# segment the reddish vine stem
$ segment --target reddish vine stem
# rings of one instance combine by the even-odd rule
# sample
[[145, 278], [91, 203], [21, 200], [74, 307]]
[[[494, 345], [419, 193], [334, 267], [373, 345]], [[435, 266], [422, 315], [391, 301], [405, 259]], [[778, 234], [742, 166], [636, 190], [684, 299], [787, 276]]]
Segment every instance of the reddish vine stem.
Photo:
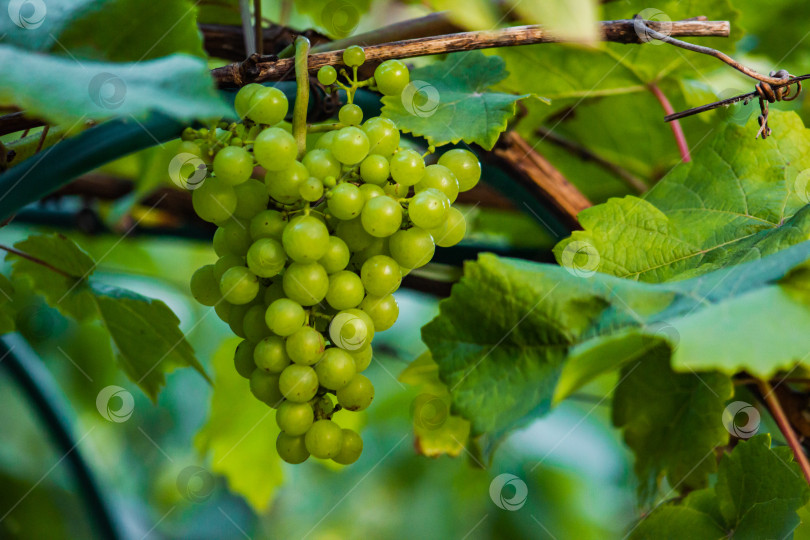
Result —
[[[672, 121], [670, 125], [680, 153], [682, 162], [691, 162], [690, 152], [683, 129], [678, 121]], [[666, 115], [673, 114], [675, 111], [668, 99], [661, 89], [655, 83], [651, 83], [647, 86], [657, 99], [663, 108]]]
[[17, 250], [17, 249], [0, 244], [0, 249], [40, 265], [53, 271], [69, 279], [75, 279], [73, 276], [36, 257], [24, 252]]
[[[528, 25], [505, 28], [493, 31], [464, 32], [399, 41], [370, 46], [365, 49], [366, 62], [375, 62], [398, 58], [408, 58], [454, 52], [511, 46], [558, 42], [562, 41], [538, 25]], [[220, 87], [242, 86], [250, 82], [258, 82], [284, 79], [293, 72], [294, 62], [292, 58], [259, 57], [212, 70], [212, 75]], [[729, 21], [711, 21], [689, 20], [668, 23], [667, 28], [670, 35], [687, 36], [707, 36], [728, 37], [730, 30]], [[640, 43], [641, 39], [633, 20], [601, 21], [602, 40], [620, 43]], [[309, 73], [314, 74], [323, 65], [337, 65], [342, 63], [342, 51], [338, 50], [311, 55], [308, 64]], [[652, 27], [659, 28], [659, 23], [649, 22]]]
[[810, 483], [810, 462], [804, 452], [803, 448], [794, 431], [770, 383], [764, 380], [758, 379], [757, 384], [765, 402], [778, 425], [788, 444], [792, 450], [797, 461], [808, 483]]

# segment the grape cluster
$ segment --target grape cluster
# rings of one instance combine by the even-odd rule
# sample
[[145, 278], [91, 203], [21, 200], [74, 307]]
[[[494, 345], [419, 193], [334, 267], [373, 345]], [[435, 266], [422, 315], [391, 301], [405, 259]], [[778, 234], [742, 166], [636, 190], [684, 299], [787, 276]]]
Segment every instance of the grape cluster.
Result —
[[[300, 156], [295, 138], [282, 122], [289, 111], [287, 98], [277, 89], [249, 83], [235, 96], [235, 109], [242, 122], [211, 129], [185, 130], [181, 151], [192, 153], [211, 165], [212, 174], [192, 192], [195, 213], [218, 226], [212, 243], [219, 260], [198, 269], [191, 278], [191, 293], [203, 305], [214, 306], [217, 314], [243, 341], [237, 346], [234, 359], [236, 371], [247, 380], [254, 396], [275, 409], [280, 432], [276, 444], [278, 455], [288, 463], [301, 463], [311, 456], [349, 465], [359, 458], [364, 443], [355, 431], [341, 428], [331, 417], [339, 410], [360, 411], [370, 406], [375, 389], [363, 372], [371, 363], [374, 334], [392, 327], [400, 312], [394, 294], [405, 274], [430, 262], [436, 246], [453, 246], [463, 238], [466, 227], [464, 216], [452, 205], [460, 191], [470, 190], [480, 179], [480, 164], [473, 153], [458, 148], [444, 153], [435, 164], [427, 165], [422, 154], [400, 146], [400, 133], [392, 120], [380, 116], [363, 121], [363, 111], [352, 102], [356, 88], [367, 85], [387, 95], [399, 95], [410, 80], [407, 67], [398, 60], [388, 60], [375, 69], [373, 80], [357, 81], [357, 70], [366, 56], [360, 47], [350, 47], [342, 55], [353, 76], [341, 70], [347, 84], [338, 81], [336, 69], [328, 65], [317, 73], [322, 85], [347, 89], [348, 103], [339, 110], [339, 123], [315, 127], [326, 130], [313, 147]], [[266, 171], [263, 182], [252, 177], [257, 164]]]

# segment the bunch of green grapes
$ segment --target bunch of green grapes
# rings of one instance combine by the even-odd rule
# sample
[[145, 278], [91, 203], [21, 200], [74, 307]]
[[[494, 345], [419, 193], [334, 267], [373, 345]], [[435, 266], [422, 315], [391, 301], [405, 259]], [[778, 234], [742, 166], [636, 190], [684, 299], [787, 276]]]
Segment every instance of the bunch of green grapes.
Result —
[[[193, 192], [193, 207], [200, 218], [218, 225], [212, 244], [219, 259], [198, 269], [191, 278], [191, 293], [201, 304], [214, 307], [217, 314], [243, 341], [235, 348], [235, 370], [247, 380], [254, 396], [276, 410], [276, 420], [281, 432], [275, 445], [281, 458], [290, 463], [303, 463], [310, 455], [348, 465], [361, 455], [363, 441], [355, 431], [341, 428], [332, 418], [338, 410], [363, 411], [374, 399], [373, 383], [362, 373], [371, 364], [374, 333], [390, 328], [398, 318], [399, 307], [393, 294], [400, 286], [403, 276], [431, 261], [436, 246], [453, 246], [463, 238], [466, 226], [463, 214], [452, 206], [459, 192], [471, 189], [480, 179], [480, 164], [473, 153], [458, 148], [444, 153], [435, 164], [427, 165], [422, 154], [400, 146], [400, 133], [392, 120], [380, 116], [363, 121], [363, 111], [351, 101], [358, 86], [371, 86], [386, 95], [399, 95], [410, 80], [407, 67], [399, 60], [389, 60], [377, 67], [372, 80], [357, 81], [357, 69], [364, 61], [364, 51], [352, 46], [342, 55], [353, 76], [342, 71], [347, 83], [338, 82], [336, 69], [327, 65], [317, 74], [321, 84], [345, 87], [350, 101], [339, 110], [339, 122], [315, 127], [319, 130], [329, 129], [301, 156], [294, 137], [282, 123], [288, 111], [288, 101], [280, 90], [250, 83], [236, 94], [235, 107], [243, 122], [210, 130], [186, 130], [182, 149], [211, 162], [212, 173]], [[265, 170], [263, 182], [253, 178], [256, 164]]]

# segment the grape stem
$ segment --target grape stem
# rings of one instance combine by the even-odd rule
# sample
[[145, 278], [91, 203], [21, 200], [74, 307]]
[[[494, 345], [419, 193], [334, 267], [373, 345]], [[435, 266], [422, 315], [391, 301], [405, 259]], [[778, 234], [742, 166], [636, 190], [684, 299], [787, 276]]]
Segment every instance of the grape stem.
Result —
[[296, 52], [295, 53], [295, 65], [297, 89], [296, 99], [293, 112], [293, 132], [298, 148], [298, 159], [302, 158], [306, 151], [307, 119], [307, 111], [309, 103], [309, 92], [310, 88], [309, 77], [307, 66], [310, 43], [306, 37], [302, 36], [298, 36], [295, 41]]
[[806, 480], [810, 483], [810, 461], [804, 451], [800, 442], [787, 417], [782, 406], [775, 393], [775, 389], [766, 380], [757, 380], [757, 384], [762, 395], [764, 401], [785, 438], [794, 455], [798, 464], [804, 475]]
[[323, 124], [309, 125], [307, 129], [309, 133], [313, 133], [326, 132], [340, 129], [346, 126], [340, 123], [330, 123], [328, 124]]

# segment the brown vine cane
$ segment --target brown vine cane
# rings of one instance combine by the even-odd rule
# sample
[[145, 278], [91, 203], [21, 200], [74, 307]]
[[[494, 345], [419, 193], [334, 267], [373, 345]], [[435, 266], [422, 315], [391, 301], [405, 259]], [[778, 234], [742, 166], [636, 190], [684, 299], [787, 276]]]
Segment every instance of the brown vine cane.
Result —
[[[756, 94], [758, 95], [761, 113], [758, 117], [760, 128], [756, 136], [757, 138], [761, 135], [764, 140], [771, 134], [771, 130], [768, 125], [769, 107], [769, 103], [774, 103], [778, 101], [793, 101], [800, 95], [802, 88], [801, 81], [796, 81], [796, 89], [794, 93], [791, 93], [792, 85], [787, 85], [774, 87], [766, 81], [760, 81], [755, 87]], [[787, 81], [794, 78], [785, 69], [777, 71], [770, 71], [769, 76], [783, 79]], [[749, 100], [745, 100], [744, 104], [747, 104]]]

